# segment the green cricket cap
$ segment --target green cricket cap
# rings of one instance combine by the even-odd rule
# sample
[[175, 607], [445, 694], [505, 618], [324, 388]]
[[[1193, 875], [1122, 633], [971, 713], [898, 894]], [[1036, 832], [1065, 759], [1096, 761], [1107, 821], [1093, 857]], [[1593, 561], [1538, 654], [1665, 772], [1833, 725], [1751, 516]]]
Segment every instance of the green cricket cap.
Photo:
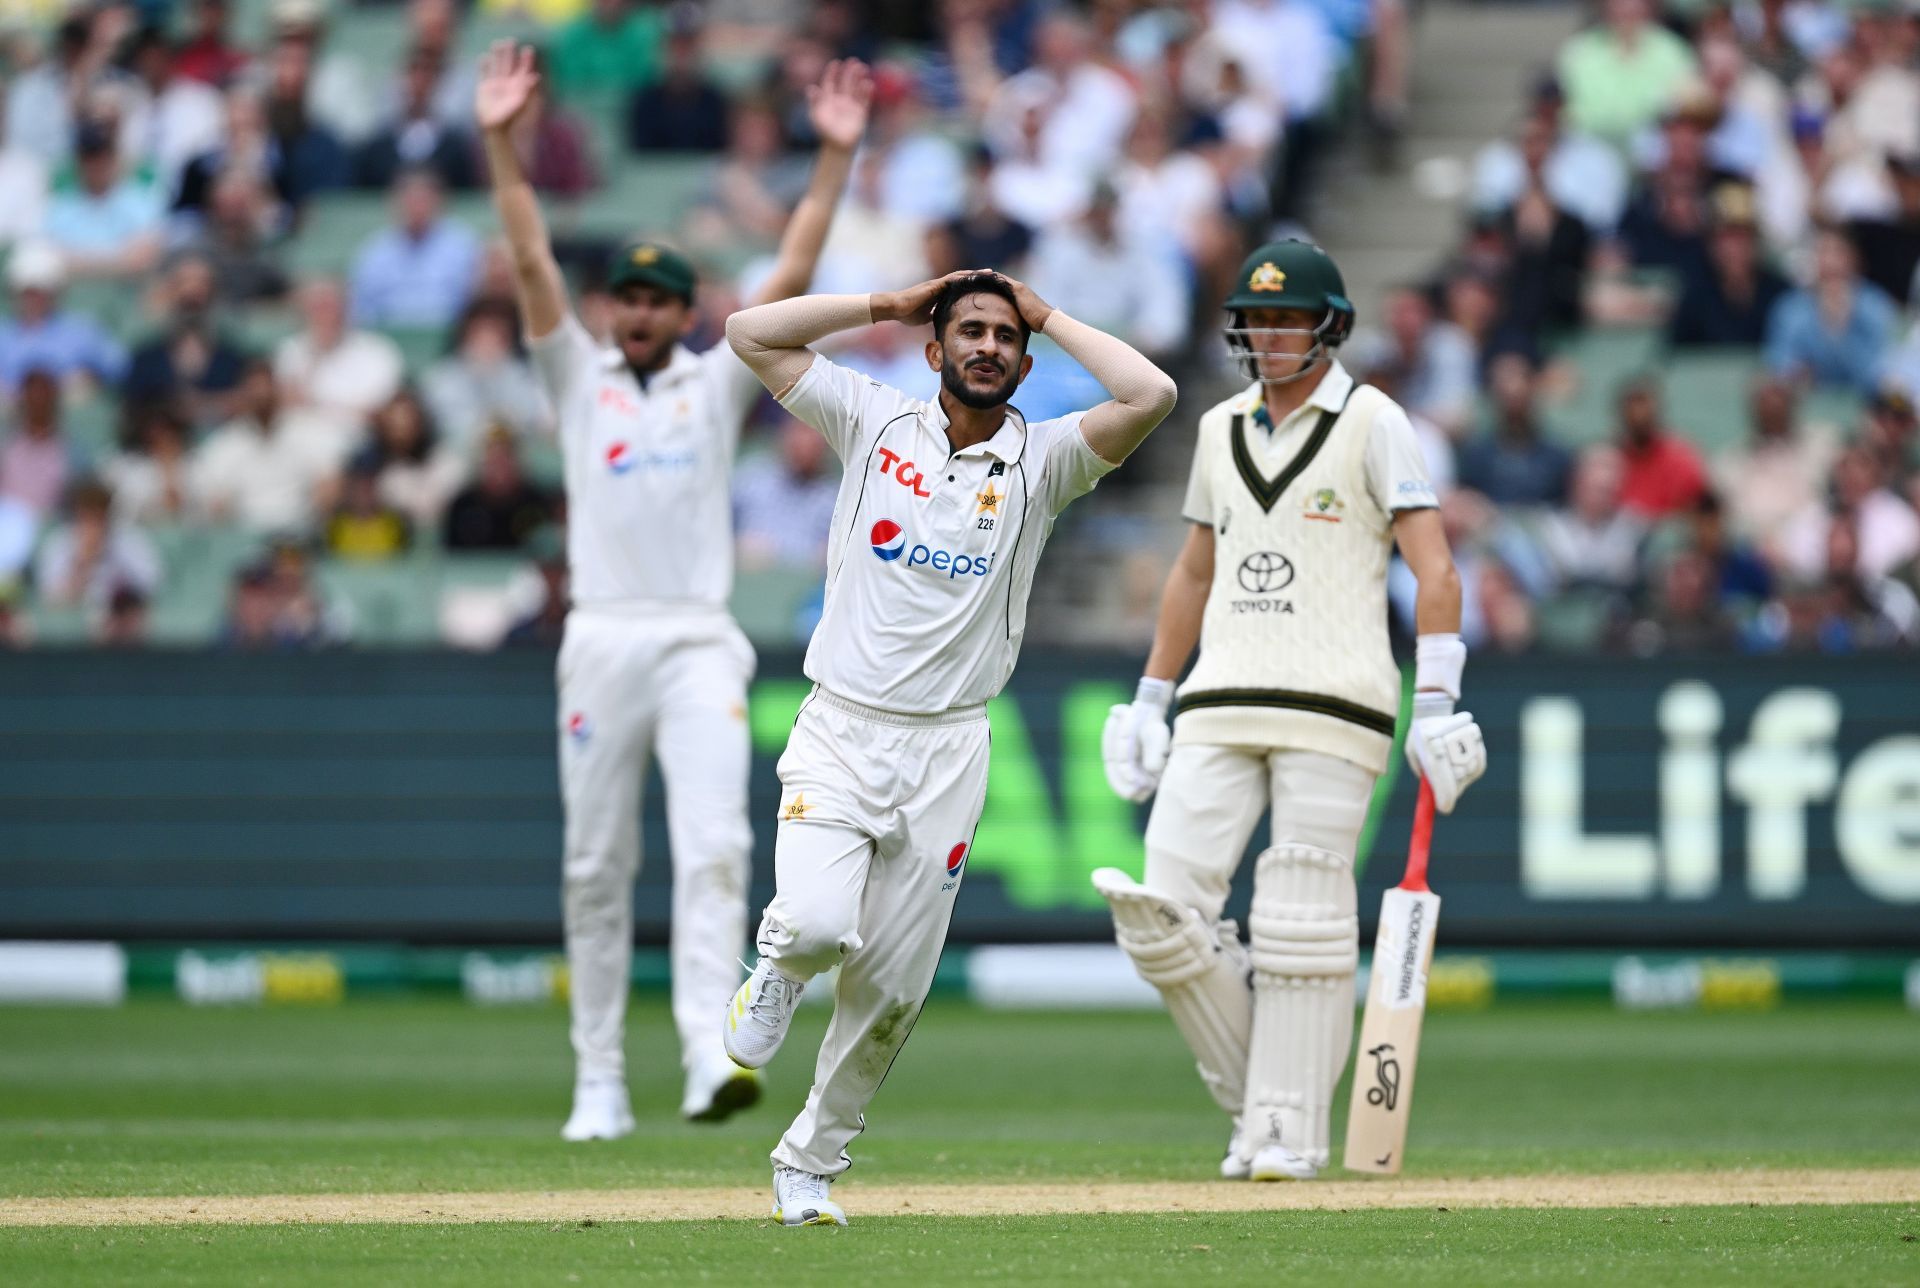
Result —
[[640, 239], [626, 242], [615, 252], [608, 265], [607, 285], [610, 290], [631, 284], [654, 286], [691, 302], [694, 296], [697, 274], [691, 261], [678, 251], [654, 241]]

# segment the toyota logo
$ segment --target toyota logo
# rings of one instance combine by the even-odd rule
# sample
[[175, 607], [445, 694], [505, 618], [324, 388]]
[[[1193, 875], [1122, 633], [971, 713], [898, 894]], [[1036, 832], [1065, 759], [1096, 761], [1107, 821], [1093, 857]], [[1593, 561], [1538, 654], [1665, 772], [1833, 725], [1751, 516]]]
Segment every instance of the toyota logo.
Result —
[[1295, 578], [1294, 568], [1286, 557], [1276, 552], [1262, 551], [1247, 556], [1240, 565], [1237, 574], [1239, 583], [1245, 591], [1255, 594], [1264, 594], [1285, 590]]

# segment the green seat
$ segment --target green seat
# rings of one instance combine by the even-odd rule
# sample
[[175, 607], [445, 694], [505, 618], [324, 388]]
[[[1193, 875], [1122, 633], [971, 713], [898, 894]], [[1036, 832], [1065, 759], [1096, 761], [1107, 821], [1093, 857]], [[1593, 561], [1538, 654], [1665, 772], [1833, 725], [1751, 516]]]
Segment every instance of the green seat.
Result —
[[381, 328], [381, 333], [394, 342], [401, 352], [407, 372], [416, 377], [428, 366], [445, 355], [450, 332], [444, 328], [394, 328]]
[[1580, 333], [1559, 344], [1552, 357], [1572, 363], [1579, 376], [1571, 395], [1544, 408], [1544, 417], [1554, 437], [1565, 445], [1578, 447], [1605, 440], [1612, 435], [1618, 391], [1623, 382], [1640, 375], [1654, 373], [1662, 361], [1664, 334], [1656, 328], [1605, 328]]
[[1680, 351], [1666, 363], [1665, 405], [1669, 421], [1710, 456], [1738, 445], [1748, 437], [1748, 409], [1752, 382], [1762, 369], [1758, 353], [1746, 348]]
[[317, 565], [317, 580], [329, 600], [343, 605], [350, 617], [351, 641], [358, 646], [391, 647], [434, 644], [438, 639], [437, 611], [440, 561], [430, 556], [416, 556], [389, 562], [367, 564], [327, 558]]
[[1591, 652], [1599, 647], [1614, 611], [1616, 599], [1612, 592], [1594, 589], [1581, 589], [1562, 593], [1541, 602], [1536, 614], [1536, 636], [1539, 646], [1550, 651], [1578, 653]]
[[149, 634], [155, 643], [184, 646], [204, 644], [217, 638], [225, 621], [235, 571], [264, 553], [264, 541], [257, 535], [234, 527], [205, 527], [166, 524], [148, 528], [165, 567], [165, 579], [149, 610]]
[[672, 230], [708, 188], [717, 164], [711, 157], [676, 153], [640, 152], [604, 159], [605, 185], [582, 202], [573, 214], [572, 232], [616, 239], [638, 232], [662, 232]]

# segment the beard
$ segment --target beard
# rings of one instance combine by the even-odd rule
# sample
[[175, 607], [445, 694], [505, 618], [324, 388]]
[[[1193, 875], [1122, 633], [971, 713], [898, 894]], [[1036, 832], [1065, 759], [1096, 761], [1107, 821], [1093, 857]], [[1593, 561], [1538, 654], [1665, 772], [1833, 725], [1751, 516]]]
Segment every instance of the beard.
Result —
[[968, 383], [966, 370], [954, 363], [952, 359], [943, 357], [941, 372], [942, 385], [946, 392], [963, 405], [976, 410], [983, 410], [1004, 404], [1009, 400], [1020, 382], [1017, 372], [1005, 372], [1003, 380], [991, 389], [984, 391]]

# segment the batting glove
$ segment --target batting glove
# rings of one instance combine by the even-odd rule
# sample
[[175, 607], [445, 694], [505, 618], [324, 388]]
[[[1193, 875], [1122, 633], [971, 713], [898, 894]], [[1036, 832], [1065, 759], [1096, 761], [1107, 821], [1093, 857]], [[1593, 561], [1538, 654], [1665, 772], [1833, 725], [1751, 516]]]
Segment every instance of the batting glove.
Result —
[[1405, 747], [1407, 760], [1414, 773], [1428, 782], [1433, 789], [1436, 808], [1443, 814], [1451, 813], [1463, 791], [1484, 774], [1487, 762], [1483, 733], [1470, 713], [1453, 711], [1453, 699], [1443, 692], [1416, 692]]
[[1140, 680], [1133, 703], [1113, 705], [1103, 730], [1102, 751], [1107, 779], [1114, 793], [1135, 803], [1146, 800], [1156, 789], [1168, 757], [1171, 736], [1166, 717], [1174, 687], [1171, 681], [1147, 677]]

